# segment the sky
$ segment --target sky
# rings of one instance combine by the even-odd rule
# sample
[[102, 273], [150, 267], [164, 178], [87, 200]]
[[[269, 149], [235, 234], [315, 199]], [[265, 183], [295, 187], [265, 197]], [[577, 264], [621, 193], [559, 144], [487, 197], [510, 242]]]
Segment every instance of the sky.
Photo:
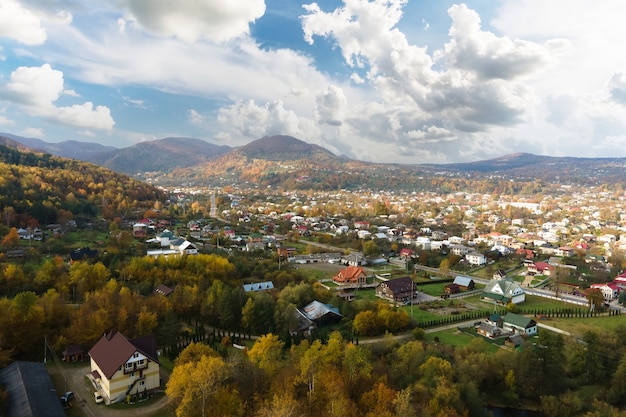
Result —
[[288, 135], [324, 147], [338, 155], [366, 161], [393, 163], [446, 163], [482, 160], [519, 152], [553, 156], [626, 157], [626, 55], [623, 50], [626, 3], [622, 0], [480, 0], [457, 3], [444, 0], [321, 0], [315, 3], [287, 0], [0, 0], [0, 131], [55, 142], [74, 140], [121, 147], [172, 136], [200, 138], [216, 145], [240, 146], [267, 135]]

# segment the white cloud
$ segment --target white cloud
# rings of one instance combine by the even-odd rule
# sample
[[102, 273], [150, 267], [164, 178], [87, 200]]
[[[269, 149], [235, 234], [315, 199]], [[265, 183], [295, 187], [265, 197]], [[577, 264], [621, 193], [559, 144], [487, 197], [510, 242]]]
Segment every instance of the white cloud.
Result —
[[23, 6], [16, 0], [3, 0], [0, 4], [0, 37], [7, 37], [27, 45], [39, 45], [44, 43], [47, 37], [45, 28], [43, 28], [41, 18], [34, 12]]
[[103, 106], [94, 107], [92, 102], [63, 107], [55, 106], [55, 102], [64, 91], [63, 72], [53, 69], [49, 64], [45, 64], [40, 67], [19, 67], [11, 73], [10, 81], [4, 85], [4, 91], [0, 92], [0, 98], [22, 105], [25, 110], [33, 115], [42, 116], [56, 123], [75, 126], [106, 130], [112, 129], [114, 122], [107, 107]]
[[62, 94], [67, 96], [74, 97], [81, 97], [80, 94], [79, 94], [74, 90], [68, 89], [70, 90], [67, 89], [63, 90]]
[[15, 121], [1, 114], [0, 115], [0, 126], [13, 126], [15, 125]]
[[439, 155], [444, 155], [443, 147], [450, 147], [450, 141], [462, 141], [465, 145], [478, 150], [484, 150], [488, 135], [475, 135], [474, 132], [488, 133], [495, 128], [515, 126], [525, 122], [531, 115], [531, 108], [538, 103], [533, 90], [521, 80], [521, 76], [529, 77], [550, 64], [548, 47], [534, 43], [501, 37], [481, 29], [480, 19], [476, 13], [465, 6], [452, 6], [449, 11], [452, 22], [450, 33], [451, 39], [442, 50], [429, 54], [426, 48], [411, 45], [403, 34], [395, 27], [401, 17], [404, 1], [366, 2], [346, 0], [344, 6], [331, 12], [323, 12], [317, 4], [303, 6], [308, 13], [301, 18], [306, 41], [313, 43], [316, 36], [333, 39], [341, 50], [346, 63], [354, 67], [363, 67], [367, 73], [367, 81], [379, 95], [380, 105], [351, 105], [350, 129], [342, 129], [342, 140], [348, 133], [360, 138], [369, 137], [374, 143], [384, 138], [409, 155], [418, 153], [411, 147], [418, 143]]
[[204, 116], [194, 109], [190, 109], [188, 112], [188, 116], [190, 123], [201, 126], [205, 125], [206, 121], [206, 117]]
[[230, 106], [224, 107], [219, 110], [218, 121], [224, 130], [218, 134], [223, 138], [229, 137], [236, 141], [239, 139], [259, 138], [266, 135], [272, 136], [282, 134], [307, 139], [305, 132], [300, 129], [300, 119], [293, 111], [285, 110], [283, 101], [276, 101], [267, 103], [263, 105], [258, 105], [252, 100], [238, 101]]
[[28, 137], [40, 138], [44, 138], [46, 136], [45, 135], [44, 131], [40, 128], [39, 128], [28, 127], [23, 130], [23, 134]]
[[133, 17], [145, 28], [155, 34], [167, 37], [173, 36], [186, 42], [194, 42], [200, 39], [206, 39], [211, 41], [220, 42], [243, 36], [249, 33], [249, 24], [265, 14], [265, 4], [263, 0], [178, 0], [173, 8], [171, 0], [152, 0], [148, 2], [144, 0], [124, 0]]
[[499, 79], [510, 80], [543, 68], [550, 61], [549, 50], [535, 43], [522, 40], [513, 40], [507, 37], [500, 37], [490, 32], [482, 31], [480, 16], [465, 5], [453, 5], [448, 12], [453, 21], [449, 32], [452, 40], [445, 45], [444, 58], [448, 67], [466, 71], [481, 79]]

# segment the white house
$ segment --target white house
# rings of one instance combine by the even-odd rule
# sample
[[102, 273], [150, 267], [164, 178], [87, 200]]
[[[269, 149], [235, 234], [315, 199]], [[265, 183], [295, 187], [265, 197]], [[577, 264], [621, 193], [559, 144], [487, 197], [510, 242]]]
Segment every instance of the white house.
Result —
[[521, 303], [525, 301], [525, 293], [519, 284], [510, 278], [504, 278], [502, 279], [493, 279], [488, 282], [481, 295], [481, 299], [494, 301], [501, 304], [507, 304], [510, 302], [517, 304]]
[[470, 252], [465, 255], [465, 258], [468, 263], [472, 265], [482, 265], [486, 264], [486, 258], [484, 254], [477, 252]]

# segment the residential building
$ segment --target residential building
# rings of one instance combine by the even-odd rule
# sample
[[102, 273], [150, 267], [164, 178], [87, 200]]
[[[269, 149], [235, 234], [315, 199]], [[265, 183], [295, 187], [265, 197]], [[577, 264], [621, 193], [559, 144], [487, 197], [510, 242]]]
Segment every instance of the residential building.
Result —
[[503, 279], [492, 279], [487, 284], [481, 295], [482, 300], [489, 300], [501, 304], [507, 304], [510, 302], [517, 304], [521, 303], [525, 301], [525, 293], [519, 283], [509, 278], [505, 278]]
[[515, 332], [519, 333], [523, 335], [533, 335], [537, 333], [537, 323], [532, 319], [524, 316], [509, 312], [502, 318], [503, 328], [511, 332]]
[[128, 339], [118, 331], [111, 331], [100, 339], [89, 352], [91, 361], [89, 378], [105, 400], [106, 404], [123, 400], [128, 395], [147, 393], [160, 388], [160, 383], [156, 336], [151, 335], [133, 339]]
[[411, 277], [407, 276], [406, 277], [398, 278], [383, 282], [376, 287], [375, 292], [377, 296], [393, 302], [405, 304], [410, 302], [415, 297], [415, 285]]
[[340, 285], [362, 285], [366, 283], [366, 274], [363, 268], [359, 266], [353, 266], [351, 265], [339, 271], [333, 278], [334, 282]]

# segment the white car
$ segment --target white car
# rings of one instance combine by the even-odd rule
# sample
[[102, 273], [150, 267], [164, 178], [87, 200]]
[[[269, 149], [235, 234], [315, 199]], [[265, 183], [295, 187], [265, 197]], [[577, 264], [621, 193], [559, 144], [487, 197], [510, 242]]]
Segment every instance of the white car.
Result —
[[101, 394], [97, 391], [95, 392], [94, 393], [94, 397], [96, 404], [100, 404], [104, 402], [104, 399]]

